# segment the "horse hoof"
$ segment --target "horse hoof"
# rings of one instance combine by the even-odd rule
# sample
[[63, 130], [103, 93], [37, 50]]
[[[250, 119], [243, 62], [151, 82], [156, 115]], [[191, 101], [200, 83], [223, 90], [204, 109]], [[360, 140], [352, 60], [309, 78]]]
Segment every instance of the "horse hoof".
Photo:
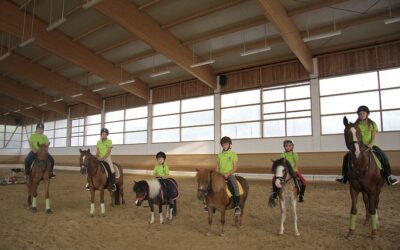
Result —
[[351, 238], [354, 234], [354, 231], [353, 230], [349, 230], [348, 234], [344, 237], [347, 239]]
[[122, 204], [125, 204], [125, 200], [124, 201], [123, 199]]
[[37, 213], [37, 208], [36, 207], [32, 207], [31, 210], [31, 211], [35, 213], [36, 211]]
[[47, 209], [46, 212], [46, 214], [52, 214], [54, 212], [50, 209]]
[[295, 233], [296, 238], [297, 237], [300, 237], [300, 233]]
[[220, 233], [220, 236], [223, 237], [226, 235], [224, 233]]
[[371, 238], [373, 239], [377, 239], [378, 235], [376, 230], [373, 230], [371, 234]]
[[90, 217], [93, 218], [94, 216], [94, 214], [90, 214]]
[[283, 232], [279, 232], [279, 236], [283, 236], [285, 234]]
[[206, 235], [207, 236], [211, 236], [211, 232], [207, 232]]

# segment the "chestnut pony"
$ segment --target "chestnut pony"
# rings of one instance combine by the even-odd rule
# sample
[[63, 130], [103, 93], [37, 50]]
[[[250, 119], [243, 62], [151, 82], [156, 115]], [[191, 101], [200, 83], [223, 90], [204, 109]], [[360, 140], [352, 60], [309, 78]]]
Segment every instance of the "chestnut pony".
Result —
[[361, 132], [357, 124], [349, 123], [347, 118], [345, 115], [343, 122], [345, 127], [344, 131], [344, 135], [346, 146], [349, 150], [351, 155], [351, 166], [348, 172], [348, 179], [350, 186], [350, 193], [352, 202], [349, 232], [347, 237], [353, 235], [355, 229], [357, 210], [357, 199], [360, 192], [362, 193], [366, 210], [365, 225], [370, 219], [371, 227], [371, 237], [374, 238], [377, 236], [377, 231], [378, 217], [377, 212], [379, 201], [379, 197], [384, 181], [379, 168], [375, 160], [372, 152], [370, 148], [362, 143]]
[[50, 206], [49, 192], [50, 178], [51, 163], [48, 154], [48, 145], [42, 143], [39, 147], [37, 154], [37, 158], [34, 160], [29, 178], [27, 181], [28, 197], [28, 206], [31, 206], [31, 210], [36, 213], [37, 209], [37, 203], [36, 199], [37, 197], [37, 191], [40, 181], [43, 181], [45, 189], [46, 209], [46, 213], [52, 213]]
[[[198, 185], [197, 196], [199, 200], [205, 200], [208, 208], [208, 219], [209, 229], [206, 235], [211, 235], [212, 216], [216, 209], [221, 212], [221, 230], [220, 235], [223, 236], [224, 235], [225, 213], [227, 209], [234, 209], [233, 199], [227, 195], [227, 184], [224, 176], [214, 170], [206, 169], [196, 169], [197, 171], [196, 177]], [[243, 190], [243, 194], [239, 198], [241, 210], [241, 214], [235, 216], [235, 225], [241, 227], [245, 204], [248, 194], [249, 188], [248, 182], [244, 178], [240, 176], [236, 176], [237, 181], [241, 184]]]
[[100, 191], [100, 199], [101, 213], [104, 217], [105, 213], [104, 194], [104, 189], [108, 189], [110, 193], [111, 197], [111, 205], [114, 206], [114, 204], [120, 205], [119, 204], [120, 197], [122, 200], [122, 204], [125, 204], [123, 188], [123, 171], [121, 166], [117, 163], [113, 163], [116, 171], [119, 171], [120, 177], [116, 181], [117, 190], [114, 192], [111, 191], [111, 186], [107, 179], [107, 174], [102, 162], [98, 160], [95, 156], [90, 153], [90, 149], [86, 150], [80, 150], [80, 172], [83, 174], [87, 174], [87, 180], [89, 185], [91, 197], [90, 215], [93, 216], [95, 211], [95, 202], [94, 204], [95, 192], [96, 190]]

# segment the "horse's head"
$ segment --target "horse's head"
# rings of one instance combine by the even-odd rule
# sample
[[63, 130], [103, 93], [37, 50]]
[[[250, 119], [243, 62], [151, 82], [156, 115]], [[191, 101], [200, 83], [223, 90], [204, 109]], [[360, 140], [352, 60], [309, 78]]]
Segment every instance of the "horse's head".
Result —
[[90, 149], [86, 150], [83, 150], [79, 149], [80, 155], [80, 172], [83, 174], [87, 173], [87, 169], [89, 164], [89, 158], [93, 156], [92, 155], [90, 152]]
[[199, 200], [203, 200], [205, 196], [207, 196], [210, 189], [211, 175], [211, 171], [207, 169], [196, 169], [197, 173], [196, 175], [196, 179], [198, 184], [197, 197]]
[[143, 181], [137, 181], [139, 182], [134, 181], [133, 189], [133, 193], [134, 191], [136, 195], [136, 199], [135, 202], [136, 206], [140, 206], [143, 201], [144, 200], [145, 200], [148, 195], [148, 185], [146, 181], [142, 180]]
[[50, 147], [46, 144], [38, 144], [39, 150], [38, 148], [37, 155], [37, 159], [41, 161], [43, 161], [47, 160], [48, 154], [48, 147]]
[[356, 157], [357, 159], [359, 156], [361, 151], [361, 147], [365, 147], [362, 142], [361, 137], [361, 132], [357, 124], [358, 123], [353, 123], [349, 122], [346, 116], [344, 116], [343, 121], [343, 123], [345, 127], [344, 131], [344, 135], [346, 146]]
[[281, 188], [282, 188], [282, 184], [292, 178], [293, 178], [294, 174], [293, 170], [290, 164], [286, 159], [282, 158], [279, 159], [274, 161], [273, 160], [272, 171], [276, 178], [275, 183], [276, 187]]

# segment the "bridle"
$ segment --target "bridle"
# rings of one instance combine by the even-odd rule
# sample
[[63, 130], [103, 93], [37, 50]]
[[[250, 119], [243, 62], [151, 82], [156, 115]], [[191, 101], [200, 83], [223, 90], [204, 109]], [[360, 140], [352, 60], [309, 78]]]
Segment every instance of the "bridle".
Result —
[[205, 188], [200, 186], [201, 182], [198, 183], [198, 189], [197, 191], [201, 193], [203, 197], [207, 196], [211, 190], [210, 184], [211, 180], [211, 172], [208, 172], [207, 184]]

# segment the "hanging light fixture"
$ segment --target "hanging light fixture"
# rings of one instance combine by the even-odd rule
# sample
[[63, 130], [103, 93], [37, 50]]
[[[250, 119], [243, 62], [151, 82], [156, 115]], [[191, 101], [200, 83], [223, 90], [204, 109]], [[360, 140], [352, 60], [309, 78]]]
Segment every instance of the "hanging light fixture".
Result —
[[310, 37], [308, 23], [308, 17], [307, 20], [307, 28], [306, 26], [307, 32], [307, 37], [304, 37], [303, 40], [304, 42], [308, 42], [318, 40], [332, 37], [341, 35], [342, 34], [342, 30], [336, 30], [336, 29], [335, 10], [333, 10], [333, 31], [319, 34], [311, 35]]
[[389, 0], [389, 18], [385, 19], [384, 22], [385, 25], [391, 24], [393, 23], [400, 22], [400, 16], [396, 17], [393, 17], [392, 14], [391, 3]]
[[11, 34], [9, 34], [9, 42], [7, 51], [3, 53], [3, 45], [4, 35], [2, 32], [1, 37], [1, 42], [0, 47], [1, 45], [0, 52], [0, 61], [5, 59], [11, 55]]
[[103, 0], [89, 0], [84, 4], [82, 6], [83, 9], [88, 9], [97, 4], [101, 2]]
[[52, 0], [50, 2], [50, 13], [49, 24], [47, 28], [46, 29], [47, 31], [51, 31], [56, 28], [60, 26], [64, 23], [65, 23], [67, 19], [64, 16], [64, 14], [65, 0], [62, 1], [62, 14], [60, 18], [56, 21], [52, 22]]
[[63, 101], [63, 98], [58, 98], [52, 101], [56, 103], [57, 102]]
[[243, 52], [240, 53], [240, 56], [246, 56], [260, 53], [272, 50], [270, 46], [267, 46], [267, 32], [268, 34], [267, 28], [267, 24], [265, 24], [264, 33], [264, 47], [260, 48], [258, 48], [247, 50], [246, 47], [246, 43], [245, 32], [243, 32]]
[[24, 41], [25, 31], [25, 26], [26, 28], [25, 22], [26, 18], [27, 6], [25, 7], [23, 28], [21, 42], [19, 45], [19, 47], [24, 47], [34, 42], [35, 40], [35, 38], [33, 37], [34, 17], [35, 19], [35, 0], [33, 2], [32, 16], [31, 29], [31, 34], [30, 38]]
[[209, 46], [209, 60], [202, 61], [195, 63], [195, 44], [193, 44], [193, 50], [192, 48], [193, 56], [193, 64], [189, 67], [193, 68], [198, 67], [215, 63], [216, 60], [214, 59], [212, 59], [212, 50], [211, 41], [210, 39]]
[[155, 67], [155, 56], [153, 56], [153, 73], [148, 76], [152, 78], [158, 77], [164, 75], [170, 74], [171, 72], [168, 68], [169, 59], [166, 59], [166, 68], [165, 70], [156, 72], [154, 71]]
[[123, 70], [122, 65], [120, 65], [120, 83], [119, 81], [118, 85], [121, 86], [131, 83], [135, 82], [135, 79], [122, 80], [124, 79], [123, 74], [124, 73]]

